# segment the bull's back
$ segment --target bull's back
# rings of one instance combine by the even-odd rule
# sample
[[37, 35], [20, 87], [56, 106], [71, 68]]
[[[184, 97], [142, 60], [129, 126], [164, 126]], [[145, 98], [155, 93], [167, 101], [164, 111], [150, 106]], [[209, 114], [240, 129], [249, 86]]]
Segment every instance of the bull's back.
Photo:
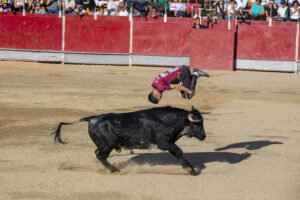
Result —
[[182, 109], [175, 108], [169, 107], [157, 107], [159, 108], [154, 108], [132, 112], [126, 113], [114, 113], [104, 114], [96, 117], [90, 121], [89, 126], [90, 134], [94, 135], [94, 134], [98, 135], [99, 139], [105, 137], [106, 140], [117, 140], [118, 145], [129, 148], [149, 148], [155, 144], [158, 136], [157, 135], [160, 131], [165, 129], [166, 127], [175, 123], [174, 119], [180, 115], [184, 115], [186, 111]]

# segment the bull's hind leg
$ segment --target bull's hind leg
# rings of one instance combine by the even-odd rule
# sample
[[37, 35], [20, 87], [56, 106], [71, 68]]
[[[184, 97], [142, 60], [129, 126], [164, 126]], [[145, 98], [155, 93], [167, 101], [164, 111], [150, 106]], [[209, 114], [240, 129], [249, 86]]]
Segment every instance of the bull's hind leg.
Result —
[[111, 171], [111, 173], [117, 172], [121, 171], [119, 169], [110, 164], [107, 160], [108, 156], [112, 150], [112, 148], [110, 149], [105, 149], [105, 150], [101, 148], [99, 148], [95, 150], [95, 152], [96, 156], [101, 163], [107, 168]]

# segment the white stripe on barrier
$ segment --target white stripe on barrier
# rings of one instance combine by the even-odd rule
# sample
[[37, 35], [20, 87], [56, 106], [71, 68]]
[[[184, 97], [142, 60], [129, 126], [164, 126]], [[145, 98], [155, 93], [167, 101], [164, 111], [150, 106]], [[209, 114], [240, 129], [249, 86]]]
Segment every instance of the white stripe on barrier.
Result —
[[296, 45], [295, 52], [295, 73], [298, 73], [298, 53], [299, 49], [298, 51], [299, 45], [299, 23], [298, 21], [297, 26], [296, 38], [296, 42], [295, 47]]

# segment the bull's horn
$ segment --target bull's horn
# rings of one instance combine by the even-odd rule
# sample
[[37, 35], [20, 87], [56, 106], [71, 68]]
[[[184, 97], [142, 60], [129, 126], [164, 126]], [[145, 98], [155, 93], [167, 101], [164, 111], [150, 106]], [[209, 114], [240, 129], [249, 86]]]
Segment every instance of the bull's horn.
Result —
[[197, 120], [196, 120], [192, 118], [193, 116], [194, 115], [190, 114], [188, 116], [189, 121], [193, 123], [201, 122], [202, 120], [203, 119]]

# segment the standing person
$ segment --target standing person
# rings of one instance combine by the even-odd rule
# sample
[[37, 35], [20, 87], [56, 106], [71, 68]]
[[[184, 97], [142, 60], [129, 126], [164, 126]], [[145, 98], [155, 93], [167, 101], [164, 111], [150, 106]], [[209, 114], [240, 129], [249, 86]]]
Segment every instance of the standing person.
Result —
[[299, 13], [299, 8], [300, 10], [299, 5], [299, 4], [297, 0], [295, 0], [292, 5], [293, 5], [290, 9], [290, 17], [291, 21], [296, 22], [297, 22], [300, 16]]
[[158, 104], [162, 97], [163, 92], [166, 90], [176, 89], [180, 91], [183, 98], [187, 99], [191, 99], [195, 94], [195, 89], [197, 81], [197, 79], [201, 76], [209, 77], [209, 75], [201, 70], [196, 68], [191, 72], [191, 69], [187, 66], [181, 65], [176, 67], [172, 68], [165, 72], [158, 75], [155, 79], [152, 84], [153, 89], [148, 96], [148, 100], [153, 103]]

